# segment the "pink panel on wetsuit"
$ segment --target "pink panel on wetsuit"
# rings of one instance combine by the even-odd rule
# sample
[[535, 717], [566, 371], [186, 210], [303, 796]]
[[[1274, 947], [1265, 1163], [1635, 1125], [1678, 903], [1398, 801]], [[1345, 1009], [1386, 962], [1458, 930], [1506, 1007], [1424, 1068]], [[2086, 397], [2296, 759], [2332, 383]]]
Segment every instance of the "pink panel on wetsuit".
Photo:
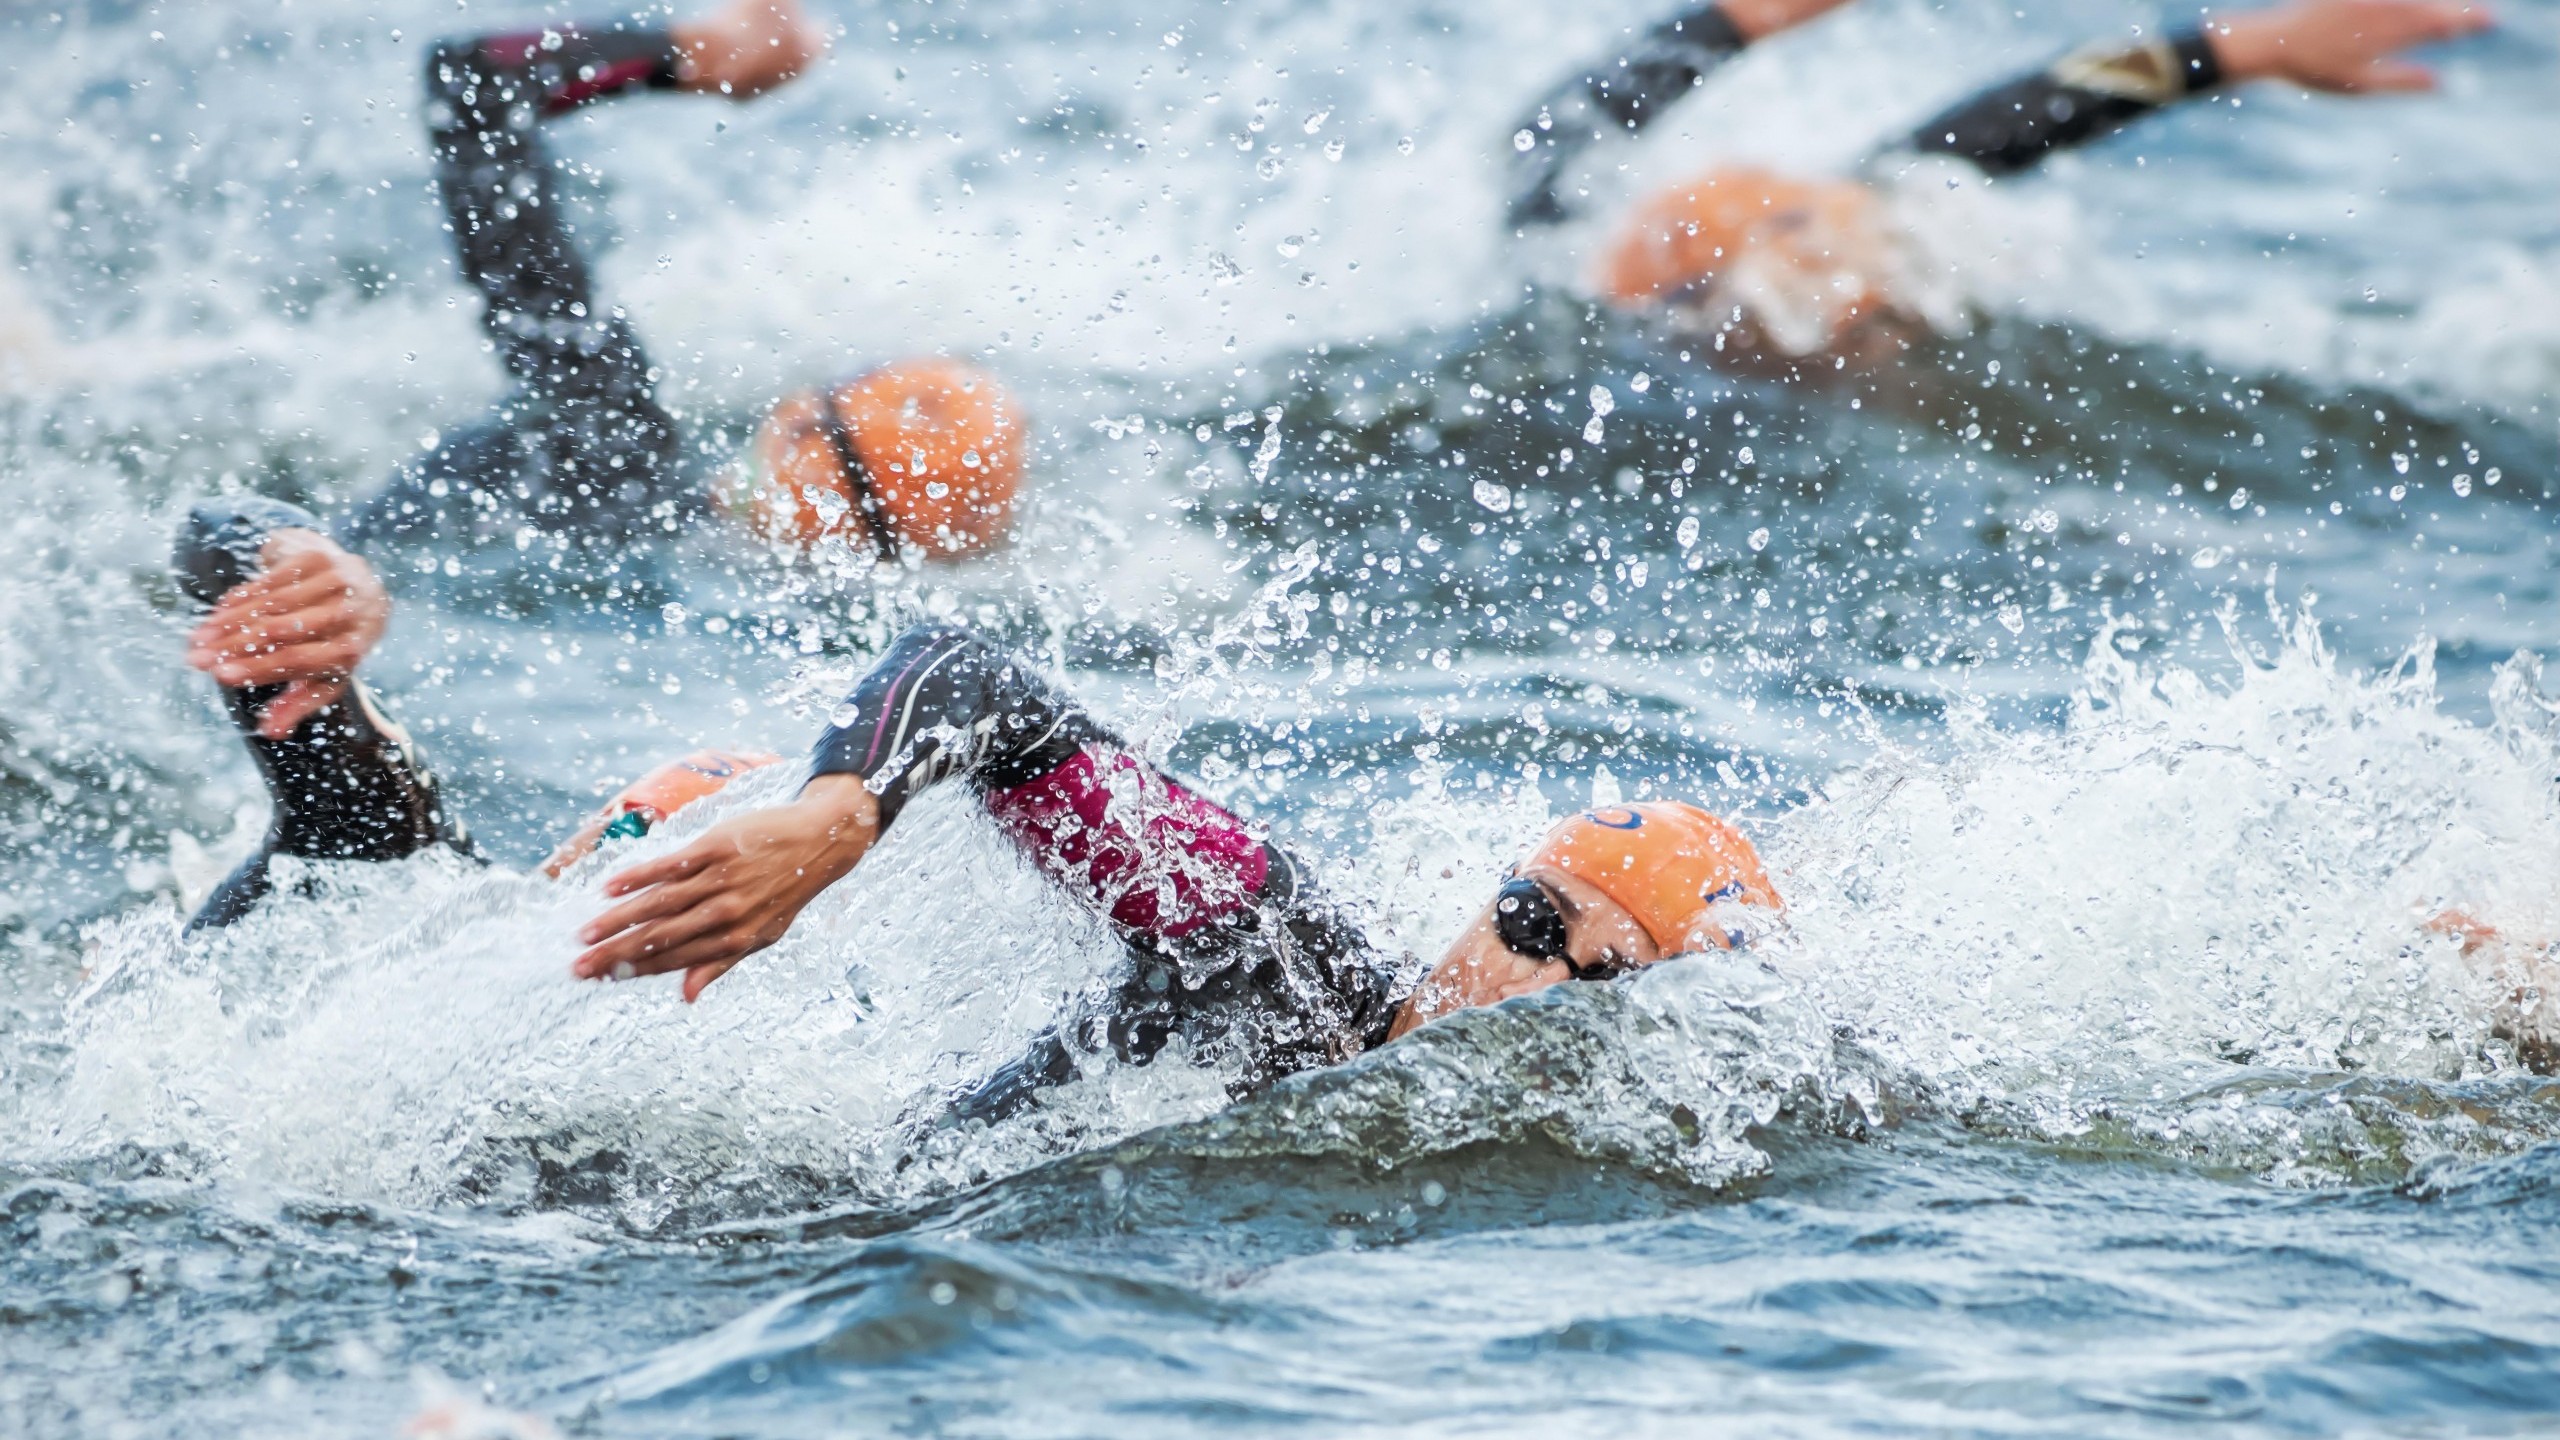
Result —
[[1041, 871], [1082, 894], [1122, 927], [1157, 936], [1177, 937], [1248, 906], [1265, 881], [1269, 858], [1261, 845], [1230, 812], [1162, 777], [1128, 753], [1087, 749], [1032, 782], [990, 793], [986, 808], [1010, 834], [1029, 849]]

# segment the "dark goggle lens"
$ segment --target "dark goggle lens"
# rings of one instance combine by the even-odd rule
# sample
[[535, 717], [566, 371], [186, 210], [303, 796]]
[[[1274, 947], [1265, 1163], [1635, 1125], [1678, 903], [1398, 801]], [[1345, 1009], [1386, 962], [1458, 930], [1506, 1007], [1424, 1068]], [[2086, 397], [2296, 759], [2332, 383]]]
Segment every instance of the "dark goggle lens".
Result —
[[1537, 961], [1564, 960], [1570, 965], [1565, 924], [1552, 896], [1537, 882], [1516, 878], [1507, 881], [1498, 892], [1495, 908], [1495, 926], [1498, 939], [1514, 953]]

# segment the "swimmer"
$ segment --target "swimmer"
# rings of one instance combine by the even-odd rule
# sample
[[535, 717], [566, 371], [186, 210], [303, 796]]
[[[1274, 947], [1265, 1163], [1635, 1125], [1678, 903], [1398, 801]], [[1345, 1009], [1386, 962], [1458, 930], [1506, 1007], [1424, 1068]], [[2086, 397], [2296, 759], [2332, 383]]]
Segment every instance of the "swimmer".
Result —
[[354, 544], [467, 531], [509, 535], [528, 519], [549, 529], [616, 540], [672, 530], [706, 505], [751, 523], [775, 539], [807, 544], [838, 533], [882, 559], [957, 557], [1001, 542], [1020, 475], [1021, 420], [994, 377], [964, 362], [928, 357], [896, 362], [778, 402], [745, 463], [707, 496], [687, 492], [676, 423], [654, 397], [652, 364], [626, 317], [599, 299], [541, 134], [540, 122], [639, 88], [722, 95], [741, 102], [792, 81], [821, 55], [824, 41], [793, 0], [737, 0], [709, 18], [655, 29], [630, 20], [546, 27], [437, 43], [427, 63], [427, 120], [440, 190], [463, 274], [483, 296], [483, 326], [515, 383], [491, 420], [455, 434], [401, 471], [360, 509], [341, 537]]
[[[1715, 171], [1646, 200], [1604, 258], [1598, 285], [1612, 303], [1631, 309], [1669, 308], [1714, 333], [1726, 358], [1827, 356], [1856, 361], [1882, 358], [1915, 333], [1935, 328], [1907, 250], [1869, 185], [1850, 180], [1789, 177], [1739, 165]], [[2075, 52], [2041, 71], [1993, 87], [1922, 124], [1887, 155], [1948, 155], [1998, 176], [2024, 170], [2055, 151], [2095, 140], [2179, 100], [2254, 81], [2274, 79], [2329, 93], [2404, 92], [2429, 88], [2432, 74], [2398, 55], [2411, 47], [2477, 32], [2492, 23], [2484, 9], [2455, 0], [2301, 0], [2269, 10], [2212, 17], [2201, 25], [2128, 46], [2111, 42]]]
[[[1374, 944], [1358, 916], [1328, 897], [1313, 866], [1189, 786], [1165, 775], [1025, 660], [955, 626], [919, 626], [901, 635], [861, 680], [813, 749], [805, 782], [791, 801], [728, 818], [676, 851], [614, 872], [602, 887], [613, 904], [583, 928], [573, 972], [589, 980], [679, 974], [687, 1002], [747, 957], [783, 938], [805, 905], [860, 864], [919, 793], [961, 782], [1044, 875], [1110, 925], [1129, 953], [1111, 1001], [1049, 1028], [1024, 1055], [954, 1101], [957, 1118], [997, 1120], [1106, 1057], [1146, 1065], [1179, 1038], [1191, 1056], [1234, 1060], [1240, 1092], [1372, 1049], [1440, 1016], [1573, 981], [1605, 981], [1685, 953], [1737, 948], [1782, 905], [1750, 842], [1730, 825], [1690, 805], [1662, 802], [1600, 808], [1562, 821], [1517, 865], [1441, 960], [1427, 970]], [[355, 675], [388, 620], [389, 606], [365, 562], [320, 534], [310, 516], [277, 502], [247, 499], [197, 509], [181, 536], [174, 565], [185, 592], [211, 609], [189, 640], [188, 662], [213, 675], [269, 786], [277, 816], [266, 845], [203, 903], [189, 930], [231, 925], [273, 891], [272, 857], [384, 861], [438, 847], [469, 856], [470, 842], [419, 753]], [[555, 875], [614, 833], [638, 833], [768, 756], [710, 756], [680, 762], [621, 795], [545, 866]]]

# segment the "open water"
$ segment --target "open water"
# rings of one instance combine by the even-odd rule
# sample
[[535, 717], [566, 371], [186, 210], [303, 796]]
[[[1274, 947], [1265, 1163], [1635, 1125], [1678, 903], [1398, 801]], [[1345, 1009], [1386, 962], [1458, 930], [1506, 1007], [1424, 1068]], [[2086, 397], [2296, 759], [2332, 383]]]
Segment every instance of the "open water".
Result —
[[[797, 750], [893, 623], [960, 615], [1038, 650], [1171, 761], [1323, 853], [1393, 942], [1434, 954], [1552, 813], [1595, 795], [1685, 794], [1745, 818], [1793, 908], [1752, 962], [1691, 963], [1468, 1015], [1237, 1106], [1186, 1066], [1108, 1074], [993, 1132], [918, 1134], [919, 1106], [1000, 1061], [1114, 954], [960, 803], [937, 797], [775, 949], [686, 1010], [666, 985], [576, 986], [565, 966], [596, 887], [426, 861], [347, 873], [207, 944], [178, 943], [183, 906], [262, 826], [258, 784], [180, 648], [164, 546], [186, 501], [240, 487], [339, 504], [498, 391], [428, 196], [414, 75], [430, 36], [541, 18], [513, 0], [301, 0], [214, 7], [99, 2], [0, 11], [0, 484], [0, 1434], [38, 1436], [380, 1436], [439, 1406], [443, 1434], [1116, 1436], [2529, 1433], [2560, 1411], [2560, 1087], [2523, 1071], [2496, 1018], [2514, 994], [2420, 924], [2455, 903], [2533, 938], [2560, 934], [2560, 722], [2533, 654], [2560, 646], [2560, 4], [2505, 0], [2500, 33], [2442, 51], [2440, 94], [2358, 102], [2249, 90], [1996, 185], [1934, 169], [1892, 181], [1968, 323], [1884, 376], [1794, 387], [1720, 374], [1701, 345], [1579, 298], [1597, 227], [1516, 243], [1495, 222], [1509, 124], [1561, 66], [1653, 16], [1643, 4], [825, 3], [837, 52], [800, 84], [748, 107], [641, 96], [557, 127], [610, 249], [603, 282], [652, 344], [691, 430], [716, 455], [779, 386], [915, 349], [975, 354], [1019, 383], [1037, 420], [1037, 491], [1012, 554], [957, 572], [790, 566], [717, 534], [623, 566], [555, 572], [536, 548], [385, 557], [401, 614], [374, 671], [500, 859], [520, 868], [621, 779], [699, 742]], [[1716, 159], [1838, 169], [1954, 96], [2149, 9], [1872, 0], [1753, 55], [1587, 178], [1600, 211]], [[767, 771], [645, 847], [787, 784]]]

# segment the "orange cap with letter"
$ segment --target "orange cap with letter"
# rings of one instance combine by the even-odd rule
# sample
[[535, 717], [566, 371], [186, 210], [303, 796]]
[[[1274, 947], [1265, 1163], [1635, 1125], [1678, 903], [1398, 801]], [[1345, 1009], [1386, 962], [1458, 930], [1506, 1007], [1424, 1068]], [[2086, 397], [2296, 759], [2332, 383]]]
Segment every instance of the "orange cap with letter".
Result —
[[553, 878], [590, 852], [608, 835], [642, 835], [685, 807], [717, 792], [744, 772], [778, 762], [779, 756], [762, 752], [734, 752], [704, 748], [657, 767], [625, 787], [553, 852], [541, 868]]
[[929, 357], [881, 366], [851, 380], [790, 396], [777, 402], [752, 446], [753, 464], [743, 480], [723, 486], [722, 502], [774, 538], [809, 545], [837, 531], [872, 545], [885, 560], [910, 547], [930, 559], [950, 559], [999, 546], [1008, 532], [1022, 476], [1023, 423], [1015, 405], [991, 373], [963, 361]]
[[1712, 905], [1737, 902], [1774, 909], [1783, 908], [1752, 843], [1730, 824], [1694, 806], [1678, 802], [1652, 801], [1596, 808], [1568, 818], [1553, 827], [1522, 866], [1549, 865], [1588, 882], [1629, 911], [1667, 955], [1699, 949], [1705, 943], [1732, 949], [1732, 938], [1707, 922]]

